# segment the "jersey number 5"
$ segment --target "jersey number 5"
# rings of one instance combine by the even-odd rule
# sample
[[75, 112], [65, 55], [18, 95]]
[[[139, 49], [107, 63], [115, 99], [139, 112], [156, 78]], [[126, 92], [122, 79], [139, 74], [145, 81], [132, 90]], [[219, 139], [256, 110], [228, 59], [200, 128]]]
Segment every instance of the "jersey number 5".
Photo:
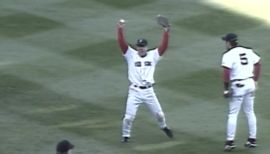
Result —
[[248, 58], [246, 57], [246, 53], [241, 53], [240, 55], [239, 53], [240, 59], [240, 63], [243, 65], [247, 65], [248, 63]]

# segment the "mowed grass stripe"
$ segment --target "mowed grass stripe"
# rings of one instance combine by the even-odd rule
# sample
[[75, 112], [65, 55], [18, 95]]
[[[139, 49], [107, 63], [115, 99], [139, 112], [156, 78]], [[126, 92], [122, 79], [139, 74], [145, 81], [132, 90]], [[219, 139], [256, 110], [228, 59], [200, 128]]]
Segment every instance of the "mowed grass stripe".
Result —
[[[31, 106], [26, 106], [26, 104], [24, 102], [24, 106], [27, 110], [28, 109], [30, 108], [27, 108]], [[47, 121], [46, 119], [48, 118], [48, 121], [49, 119], [50, 121], [53, 120], [49, 118], [47, 116], [47, 118], [43, 119]], [[73, 102], [73, 101], [69, 99], [67, 99], [71, 101], [69, 102]], [[78, 101], [74, 101], [74, 102], [78, 103]], [[29, 105], [33, 106], [30, 104], [29, 104]], [[21, 107], [20, 111], [22, 109]], [[89, 109], [91, 108], [90, 106]], [[44, 115], [39, 115], [42, 116]], [[66, 117], [69, 118], [71, 117]], [[78, 110], [80, 110], [79, 108]], [[47, 97], [47, 99], [48, 99], [48, 98]], [[63, 99], [62, 100], [63, 102]], [[53, 103], [53, 102], [52, 101], [52, 103]], [[59, 103], [60, 103], [60, 102], [59, 101]], [[57, 108], [57, 107], [56, 106], [56, 108]], [[69, 112], [70, 112], [70, 111], [69, 110]], [[72, 112], [71, 111], [71, 113], [72, 113]], [[53, 115], [53, 117], [54, 117], [54, 116]]]
[[[39, 153], [40, 154], [55, 153], [55, 146], [58, 140], [67, 139], [72, 141], [72, 143], [76, 145], [76, 149], [74, 149], [74, 152], [79, 153], [83, 153], [91, 151], [91, 152], [96, 153], [101, 152], [105, 154], [119, 153], [123, 153], [127, 152], [134, 153], [133, 151], [127, 151], [130, 149], [121, 148], [113, 146], [97, 140], [91, 137], [86, 137], [70, 132], [64, 131], [60, 129], [48, 127], [47, 126], [35, 121], [28, 120], [21, 116], [16, 114], [0, 110], [1, 120], [2, 126], [1, 124], [0, 131], [4, 132], [8, 129], [7, 133], [1, 133], [0, 137], [6, 140], [0, 146], [1, 153], [5, 154], [12, 153], [19, 153], [22, 151], [29, 154]], [[16, 144], [22, 144], [27, 141], [31, 141], [31, 144], [25, 144], [23, 147]], [[16, 127], [13, 126], [16, 125]]]
[[64, 26], [64, 25], [55, 21], [51, 20], [50, 19], [34, 15], [35, 14], [30, 14], [22, 12], [20, 13], [14, 14], [2, 17], [0, 17], [1, 20], [0, 21], [1, 26], [0, 31], [1, 29], [1, 35], [10, 38], [15, 38], [33, 34], [37, 33], [41, 33], [42, 31], [46, 31], [54, 28]]
[[[9, 71], [8, 69], [3, 70], [7, 76], [14, 76], [14, 78], [19, 78], [19, 82], [21, 79], [26, 83], [33, 83], [42, 87], [50, 89], [56, 93], [66, 95], [75, 98], [85, 100], [85, 102], [89, 102], [104, 106], [111, 108], [108, 104], [112, 105], [113, 108], [117, 108], [117, 104], [119, 104], [126, 96], [126, 90], [123, 89], [128, 87], [128, 83], [124, 74], [103, 70], [93, 72], [87, 69], [80, 70], [77, 74], [72, 73], [67, 70], [60, 72], [54, 72], [57, 71], [54, 66], [54, 70], [41, 67], [39, 70], [36, 66], [28, 65], [24, 65], [13, 67], [8, 67]], [[31, 74], [26, 70], [32, 69]], [[104, 82], [98, 82], [102, 80]], [[114, 87], [114, 89], [110, 88]]]
[[[205, 33], [205, 34], [214, 36], [221, 35], [228, 32], [233, 31], [243, 30], [255, 27], [262, 25], [262, 22], [259, 20], [256, 21], [255, 19], [249, 18], [245, 16], [237, 15], [225, 10], [211, 9], [209, 9], [209, 13], [202, 14], [189, 18], [177, 21], [176, 23], [177, 25], [188, 29], [192, 29], [193, 31], [197, 31], [200, 33]], [[213, 27], [211, 28], [208, 27]]]
[[[6, 69], [2, 74], [8, 75], [0, 85], [9, 85], [7, 89], [2, 88], [2, 100], [7, 103], [1, 103], [1, 110], [6, 110], [10, 115], [15, 114], [32, 123], [36, 123], [47, 128], [51, 126], [72, 123], [74, 127], [70, 126], [59, 128], [50, 128], [54, 133], [49, 136], [39, 133], [44, 138], [56, 137], [50, 140], [56, 141], [64, 137], [70, 138], [76, 144], [75, 153], [156, 153], [195, 153], [220, 153], [223, 148], [223, 125], [220, 119], [226, 116], [225, 112], [221, 113], [226, 107], [226, 102], [220, 98], [214, 98], [219, 95], [217, 91], [208, 99], [211, 90], [217, 90], [219, 84], [208, 87], [208, 83], [213, 85], [218, 82], [217, 73], [219, 66], [213, 66], [216, 57], [206, 49], [201, 52], [197, 48], [205, 48], [209, 45], [212, 50], [220, 46], [210, 46], [219, 42], [215, 41], [216, 37], [189, 31], [183, 34], [192, 34], [192, 36], [183, 38], [174, 31], [172, 46], [174, 50], [159, 64], [157, 71], [157, 82], [161, 82], [156, 89], [166, 112], [168, 116], [168, 121], [175, 130], [177, 136], [176, 141], [183, 141], [187, 143], [162, 149], [150, 149], [146, 151], [138, 151], [133, 148], [150, 144], [154, 145], [160, 143], [171, 142], [156, 125], [154, 120], [147, 110], [140, 112], [134, 125], [134, 132], [131, 144], [126, 146], [119, 143], [120, 135], [121, 119], [124, 108], [126, 92], [127, 84], [124, 61], [118, 61], [108, 68], [100, 60], [92, 61], [83, 55], [94, 44], [94, 48], [99, 49], [95, 45], [107, 40], [115, 41], [115, 21], [122, 12], [129, 17], [134, 17], [135, 21], [129, 21], [135, 25], [128, 27], [128, 40], [133, 41], [141, 34], [132, 32], [145, 32], [153, 22], [149, 20], [145, 26], [139, 25], [148, 20], [148, 17], [139, 20], [137, 15], [130, 16], [130, 10], [118, 10], [115, 14], [116, 7], [111, 7], [108, 11], [113, 18], [108, 22], [111, 29], [105, 30], [106, 26], [99, 29], [98, 25], [108, 18], [108, 14], [98, 11], [104, 4], [98, 5], [98, 9], [91, 10], [94, 14], [85, 14], [76, 19], [80, 13], [89, 13], [88, 9], [95, 6], [91, 1], [81, 1], [74, 8], [71, 4], [67, 7], [59, 4], [64, 9], [59, 9], [59, 15], [52, 19], [58, 22], [63, 22], [65, 26], [21, 37], [17, 41], [22, 41], [38, 48], [47, 48], [49, 52], [58, 54], [50, 54], [45, 58], [39, 58], [22, 63], [21, 67], [13, 66], [10, 71]], [[176, 9], [185, 6], [190, 6], [179, 10], [178, 19], [174, 12], [174, 22], [204, 12], [209, 8], [199, 7], [200, 11], [188, 11], [192, 5], [180, 5], [182, 1], [171, 1], [166, 2], [166, 7]], [[157, 12], [149, 10], [139, 10], [143, 8], [150, 8], [150, 4], [134, 7], [133, 10], [139, 12], [139, 16], [144, 14], [151, 15]], [[208, 70], [212, 73], [211, 78], [216, 81], [211, 83], [209, 78], [206, 83], [200, 84], [198, 79], [202, 79], [199, 74], [207, 74]], [[42, 14], [34, 14], [37, 16], [46, 17], [46, 11], [50, 11], [50, 17], [56, 9], [52, 7], [46, 8], [39, 7], [34, 12], [41, 9]], [[147, 32], [146, 36], [154, 42], [160, 31], [158, 29]], [[84, 120], [98, 121], [98, 127], [89, 128], [82, 124]], [[33, 151], [33, 153], [49, 153], [46, 149], [50, 146], [53, 154], [55, 142], [49, 143], [45, 141], [46, 148], [40, 151]], [[239, 146], [245, 139], [244, 127], [240, 127], [239, 138]], [[88, 28], [95, 19], [100, 17], [92, 33]], [[31, 154], [32, 151], [21, 148], [17, 151], [10, 149], [11, 153], [20, 153], [24, 151]], [[236, 153], [252, 153], [240, 146]], [[200, 94], [198, 88], [207, 87], [208, 91]], [[240, 31], [244, 33], [252, 29], [255, 35], [259, 27]], [[77, 55], [76, 50], [85, 47], [82, 55]], [[23, 147], [24, 143], [21, 139], [10, 143], [17, 143]], [[186, 91], [180, 87], [182, 83], [186, 86], [191, 85]], [[90, 21], [89, 17], [97, 14], [101, 15]], [[166, 83], [173, 85], [174, 81], [178, 84], [171, 89]], [[178, 51], [178, 47], [186, 49], [184, 54]], [[114, 58], [122, 58], [117, 50]], [[55, 107], [55, 111], [46, 113], [46, 109], [51, 109]], [[167, 66], [172, 66], [171, 68], [174, 72], [166, 71]], [[185, 30], [181, 27], [174, 26], [180, 32]], [[92, 52], [98, 57], [103, 55], [98, 52]], [[196, 82], [185, 82], [190, 77]], [[257, 150], [258, 153], [265, 151], [264, 145], [261, 150]], [[197, 54], [204, 58], [199, 62], [200, 56], [194, 58]], [[182, 62], [188, 63], [181, 69], [174, 69], [183, 67]], [[204, 37], [211, 40], [201, 42]], [[68, 14], [64, 15], [67, 11], [62, 10], [73, 10]], [[188, 41], [193, 37], [194, 44]], [[261, 132], [267, 136], [267, 130]], [[112, 125], [105, 126], [107, 121]], [[177, 56], [182, 57], [177, 62]], [[240, 126], [245, 125], [240, 120]], [[85, 56], [92, 56], [88, 52]], [[260, 114], [266, 118], [267, 114]], [[185, 45], [180, 47], [179, 42]], [[171, 72], [169, 75], [163, 72]], [[268, 140], [264, 137], [263, 142]], [[59, 21], [62, 14], [63, 19]], [[266, 104], [267, 99], [262, 102]], [[106, 8], [110, 8], [106, 3]], [[170, 58], [175, 60], [170, 62]], [[200, 69], [205, 70], [200, 73]], [[3, 132], [8, 132], [3, 128]], [[34, 132], [33, 135], [39, 136]], [[76, 12], [74, 16], [70, 15]], [[159, 4], [164, 2], [158, 1]], [[196, 6], [196, 2], [192, 2]], [[267, 123], [267, 120], [262, 122]]]
[[[62, 76], [56, 77], [53, 80], [59, 78], [58, 84], [51, 81], [52, 79], [46, 81], [46, 76], [43, 80], [42, 76], [32, 79], [33, 74], [24, 73], [24, 68], [28, 66], [26, 65], [23, 67], [18, 67], [23, 71], [16, 72], [9, 70], [9, 74], [10, 73], [16, 76], [20, 74], [20, 78], [24, 78], [30, 81], [30, 80], [34, 81], [59, 93], [63, 94], [67, 93], [75, 98], [83, 99], [86, 101], [96, 101], [97, 104], [102, 103], [99, 105], [104, 105], [108, 103], [112, 103], [109, 98], [113, 97], [117, 97], [122, 94], [123, 96], [118, 98], [123, 101], [124, 101], [125, 90], [122, 88], [127, 88], [127, 80], [124, 76], [125, 73], [116, 74], [112, 72], [111, 71], [107, 72], [111, 75], [105, 75], [107, 71], [100, 71], [95, 73], [91, 72], [92, 75], [85, 73], [81, 75], [69, 76], [65, 76], [66, 80], [61, 81]], [[158, 85], [162, 87], [166, 87], [170, 89], [175, 86], [175, 90], [179, 89], [179, 88], [183, 90], [177, 92], [185, 93], [189, 95], [202, 97], [209, 98], [210, 95], [214, 99], [219, 93], [214, 95], [209, 91], [205, 91], [205, 93], [201, 93], [201, 89], [210, 85], [215, 86], [216, 92], [219, 88], [219, 76], [215, 70], [206, 70], [193, 73], [193, 72], [186, 76], [177, 76], [173, 79], [169, 79], [161, 81], [157, 81]], [[86, 78], [93, 78], [93, 76], [97, 76], [98, 79], [101, 80], [101, 75], [104, 80], [108, 80], [108, 82], [99, 83]], [[119, 90], [117, 91], [110, 91], [110, 89], [106, 89], [106, 87], [111, 87], [113, 86]], [[104, 90], [91, 91], [94, 87], [104, 89]], [[189, 85], [193, 85], [193, 87], [187, 89]], [[111, 79], [115, 80], [116, 82], [111, 83]], [[111, 77], [115, 74], [117, 77]], [[126, 82], [121, 82], [121, 80], [125, 80]], [[203, 83], [199, 82], [204, 79]], [[105, 101], [101, 103], [102, 100], [107, 100]], [[103, 72], [103, 75], [99, 74]], [[53, 75], [51, 73], [47, 75]], [[120, 79], [116, 81], [115, 79]], [[114, 103], [119, 103], [118, 101]], [[108, 100], [105, 99], [108, 98]]]
[[184, 144], [184, 142], [182, 141], [171, 141], [162, 143], [154, 144], [148, 144], [134, 147], [135, 150], [140, 151], [155, 151], [161, 149], [171, 148], [175, 146], [179, 146], [180, 144]]
[[[227, 108], [227, 102], [223, 99], [221, 95], [216, 96], [213, 100], [213, 97], [208, 99], [200, 97], [195, 97], [191, 94], [189, 94], [182, 92], [178, 92], [173, 89], [158, 87], [156, 90], [157, 95], [167, 117], [168, 124], [174, 129], [185, 132], [189, 132], [198, 136], [211, 137], [219, 139], [223, 139], [223, 135], [219, 135], [224, 133], [223, 127], [225, 123]], [[152, 118], [148, 118], [153, 122]], [[200, 127], [198, 130], [198, 124]], [[179, 135], [181, 136], [181, 132]]]
[[[86, 28], [80, 28], [80, 30], [85, 29], [83, 32], [85, 33], [89, 33], [96, 32], [96, 37], [102, 37], [102, 38], [106, 37], [110, 38], [114, 38], [115, 23], [117, 19], [112, 21], [111, 19], [117, 15], [110, 13], [109, 16], [105, 16], [101, 18], [100, 17], [95, 20], [95, 22], [91, 22], [93, 21], [93, 18], [92, 17], [88, 19], [85, 16], [86, 20], [79, 20], [79, 22], [75, 22], [75, 25], [82, 26]], [[146, 18], [141, 18], [140, 21], [136, 22], [136, 21], [138, 17], [136, 17], [133, 22], [130, 23], [130, 26], [134, 27], [145, 27], [147, 26], [135, 26], [137, 25], [141, 25], [141, 23], [145, 23], [144, 24], [150, 19]], [[91, 30], [88, 28], [94, 29], [101, 28], [99, 27], [104, 25], [105, 26], [103, 30], [101, 31], [100, 29], [99, 31]], [[39, 39], [35, 38], [34, 40], [36, 41], [41, 40], [46, 42], [47, 41], [41, 38]], [[57, 33], [57, 32], [52, 31], [50, 35], [58, 34]], [[66, 42], [66, 44], [63, 44], [61, 45], [64, 46], [71, 44]], [[39, 15], [38, 12], [31, 12], [31, 13]], [[153, 23], [155, 23], [154, 19], [153, 21], [147, 23], [155, 24]], [[137, 29], [139, 28], [133, 28], [133, 30], [132, 29], [129, 31], [132, 31]], [[48, 17], [48, 19], [52, 19], [57, 20], [53, 18], [52, 17]], [[58, 41], [64, 40], [62, 39], [55, 39]], [[49, 10], [45, 10], [46, 16], [48, 11]], [[62, 43], [55, 43], [60, 46], [61, 44]], [[64, 10], [59, 10], [58, 7], [56, 10], [62, 11]], [[98, 27], [93, 27], [93, 24], [97, 26]], [[100, 36], [101, 33], [104, 33], [104, 35]], [[84, 14], [86, 13], [80, 12], [80, 14]], [[65, 31], [68, 33], [70, 33], [70, 31]], [[66, 12], [67, 15], [70, 12]], [[58, 16], [54, 14], [53, 16]], [[68, 25], [68, 23], [64, 23], [67, 25]], [[110, 26], [111, 27], [106, 27], [106, 26]], [[125, 16], [129, 16], [131, 15], [127, 15]], [[97, 20], [101, 20], [100, 22]], [[75, 17], [74, 17], [74, 18], [78, 19]], [[135, 36], [134, 39], [136, 38]]]
[[[120, 82], [116, 82], [119, 83], [119, 87], [121, 88], [120, 83], [122, 84], [124, 83], [122, 83], [119, 81]], [[110, 78], [113, 79], [110, 71], [109, 75], [110, 73]], [[69, 85], [65, 83], [68, 83], [68, 79], [67, 82], [62, 83], [65, 85], [65, 84], [67, 85]], [[26, 74], [30, 77], [27, 78], [29, 78], [33, 77], [28, 75], [30, 74]], [[75, 79], [72, 79], [72, 81], [75, 81], [76, 77]], [[81, 79], [77, 79], [80, 81], [81, 81]], [[121, 57], [121, 55], [118, 56]], [[27, 67], [27, 66], [28, 65], [24, 66]], [[51, 74], [50, 72], [49, 76]], [[124, 75], [124, 73], [121, 74]], [[123, 64], [124, 66], [124, 61]], [[19, 72], [22, 73], [24, 72]], [[69, 76], [65, 77], [66, 78]], [[118, 78], [119, 78], [119, 77], [115, 77]], [[41, 78], [36, 78], [39, 79]], [[61, 66], [60, 64], [59, 66]], [[198, 67], [197, 69], [199, 69]], [[122, 78], [124, 78], [123, 76]], [[99, 84], [98, 82], [97, 84]], [[55, 85], [54, 83], [53, 85]], [[40, 60], [39, 59], [39, 61], [40, 61]], [[46, 66], [46, 65], [45, 64], [45, 66]], [[17, 73], [18, 73], [18, 72], [17, 71]], [[105, 75], [104, 74], [104, 76], [105, 76]], [[120, 78], [121, 78], [122, 77], [120, 77]], [[199, 78], [198, 79], [199, 81]], [[125, 80], [126, 80], [126, 79], [125, 78]], [[110, 81], [109, 80], [109, 82], [110, 82]], [[181, 83], [181, 82], [180, 81], [180, 83]], [[47, 84], [47, 83], [46, 82], [46, 84]], [[124, 87], [124, 86], [123, 85], [123, 87]]]
[[26, 44], [22, 42], [8, 39], [0, 42], [1, 49], [0, 56], [1, 61], [6, 61], [11, 62], [15, 64], [18, 64], [37, 59], [42, 57], [42, 58], [50, 56], [50, 53], [45, 49], [44, 49], [27, 44]]
[[[104, 119], [105, 120], [92, 119], [88, 119], [86, 120], [80, 120], [71, 122], [71, 121], [65, 123], [61, 123], [54, 125], [53, 125], [50, 127], [57, 128], [81, 128], [98, 129], [102, 129], [106, 128], [108, 129], [112, 128], [116, 126], [116, 122], [114, 121], [108, 121]], [[120, 122], [119, 120], [118, 124]]]
[[[32, 88], [28, 90], [23, 92], [17, 89], [13, 93], [13, 98], [7, 97], [6, 96], [2, 99], [5, 104], [1, 104], [1, 110], [5, 110], [6, 112], [10, 112], [10, 114], [15, 114], [29, 121], [34, 121], [42, 125], [47, 126], [52, 126], [56, 124], [60, 124], [64, 122], [69, 122], [71, 123], [83, 119], [89, 119], [87, 118], [94, 119], [101, 119], [108, 119], [108, 121], [113, 121], [116, 127], [111, 128], [108, 133], [112, 131], [117, 133], [118, 129], [119, 123], [115, 123], [118, 122], [121, 116], [119, 111], [115, 111], [103, 108], [103, 109], [98, 106], [88, 105], [78, 100], [55, 94], [45, 89], [41, 90], [35, 90], [35, 95], [31, 95]], [[74, 127], [70, 128], [64, 127], [59, 127], [63, 131], [67, 131], [79, 135], [93, 137], [95, 136], [100, 139], [101, 134], [107, 133], [107, 127], [101, 129], [101, 127], [98, 128], [94, 127]], [[60, 106], [65, 106], [68, 104], [73, 104], [73, 103], [81, 106], [77, 108], [72, 110], [63, 110], [55, 112], [47, 113], [29, 113], [29, 111], [48, 106], [50, 104], [56, 108]], [[30, 101], [28, 100], [36, 100], [37, 103]], [[119, 137], [117, 136], [111, 139], [114, 140]], [[104, 124], [107, 122], [104, 120]]]
[[79, 106], [77, 106], [73, 104], [72, 105], [68, 105], [56, 107], [57, 106], [51, 106], [44, 108], [39, 108], [30, 110], [28, 113], [33, 114], [49, 114], [55, 112], [60, 112], [73, 110], [78, 107]]

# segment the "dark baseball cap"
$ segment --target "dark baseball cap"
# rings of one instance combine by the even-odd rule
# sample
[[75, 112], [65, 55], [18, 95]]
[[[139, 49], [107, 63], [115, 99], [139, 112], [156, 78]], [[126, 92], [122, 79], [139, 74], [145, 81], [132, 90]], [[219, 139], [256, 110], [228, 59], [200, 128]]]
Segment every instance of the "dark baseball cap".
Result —
[[59, 152], [67, 152], [69, 150], [74, 148], [74, 145], [72, 144], [67, 140], [63, 140], [59, 142], [58, 142], [56, 147], [56, 151]]
[[232, 42], [233, 41], [237, 41], [237, 35], [233, 33], [229, 33], [227, 34], [221, 38], [223, 39], [221, 40]]
[[147, 46], [148, 42], [146, 39], [142, 38], [141, 38], [137, 40], [136, 46], [140, 47], [144, 47]]

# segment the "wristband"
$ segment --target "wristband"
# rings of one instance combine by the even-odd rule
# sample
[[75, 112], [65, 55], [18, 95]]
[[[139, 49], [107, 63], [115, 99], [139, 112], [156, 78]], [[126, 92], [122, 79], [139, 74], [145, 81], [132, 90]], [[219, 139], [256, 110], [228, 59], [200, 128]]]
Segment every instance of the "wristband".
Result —
[[229, 89], [229, 82], [224, 82], [224, 88], [227, 92]]

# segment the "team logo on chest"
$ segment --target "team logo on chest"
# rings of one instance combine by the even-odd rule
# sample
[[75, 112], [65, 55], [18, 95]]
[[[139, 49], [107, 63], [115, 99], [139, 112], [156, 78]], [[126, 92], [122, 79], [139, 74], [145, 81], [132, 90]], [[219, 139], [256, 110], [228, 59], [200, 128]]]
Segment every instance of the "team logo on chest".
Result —
[[138, 67], [142, 67], [142, 62], [144, 66], [152, 66], [152, 62], [148, 61], [140, 62], [142, 61], [137, 61], [136, 63], [135, 61], [135, 66]]

